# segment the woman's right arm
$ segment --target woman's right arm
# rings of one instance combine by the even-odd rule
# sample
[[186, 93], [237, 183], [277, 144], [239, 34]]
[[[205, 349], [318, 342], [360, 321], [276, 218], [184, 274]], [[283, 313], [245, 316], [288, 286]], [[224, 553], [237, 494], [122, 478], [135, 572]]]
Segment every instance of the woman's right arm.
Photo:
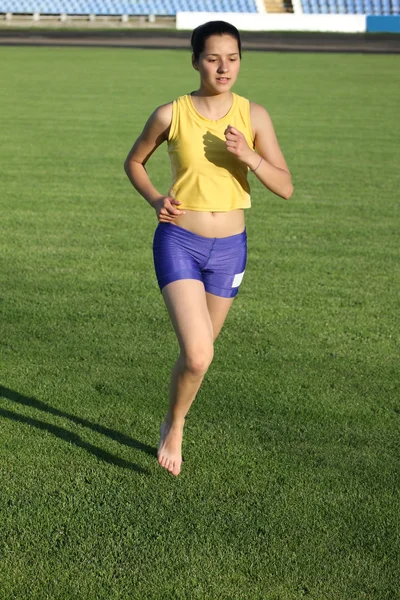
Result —
[[131, 149], [125, 161], [124, 165], [125, 171], [132, 184], [135, 188], [147, 201], [156, 211], [159, 222], [170, 222], [177, 216], [184, 213], [175, 207], [180, 204], [175, 199], [160, 193], [152, 184], [145, 168], [146, 163], [157, 147], [167, 140], [172, 118], [172, 103], [158, 107], [148, 120], [142, 132]]

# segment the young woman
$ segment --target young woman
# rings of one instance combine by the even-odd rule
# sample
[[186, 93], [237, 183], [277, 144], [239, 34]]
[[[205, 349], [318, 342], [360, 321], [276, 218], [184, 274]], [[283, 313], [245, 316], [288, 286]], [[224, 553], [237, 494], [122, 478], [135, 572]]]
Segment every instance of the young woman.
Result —
[[[172, 370], [169, 397], [169, 409], [161, 426], [158, 463], [174, 475], [179, 475], [182, 460], [181, 449], [185, 418], [213, 358], [213, 345], [223, 325], [243, 277], [246, 263], [246, 240], [244, 209], [251, 207], [247, 171], [252, 171], [267, 189], [288, 200], [293, 191], [290, 173], [279, 146], [270, 117], [263, 107], [231, 92], [239, 73], [241, 57], [241, 42], [238, 30], [227, 22], [215, 21], [197, 27], [192, 34], [192, 64], [200, 77], [200, 84], [197, 90], [155, 110], [129, 153], [125, 163], [125, 170], [132, 184], [154, 209], [159, 223], [155, 233], [153, 247], [156, 276], [179, 342], [180, 354]], [[145, 168], [147, 160], [163, 141], [167, 141], [172, 170], [172, 184], [166, 196], [152, 185]]]

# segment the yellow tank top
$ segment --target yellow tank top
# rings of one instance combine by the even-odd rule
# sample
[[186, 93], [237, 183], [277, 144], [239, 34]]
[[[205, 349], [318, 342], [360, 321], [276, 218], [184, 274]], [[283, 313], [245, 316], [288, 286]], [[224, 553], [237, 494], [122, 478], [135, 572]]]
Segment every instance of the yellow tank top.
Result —
[[168, 140], [168, 152], [171, 160], [172, 183], [168, 194], [179, 200], [181, 204], [179, 208], [197, 211], [228, 211], [250, 207], [250, 189], [247, 179], [248, 167], [226, 149], [224, 132], [228, 124], [238, 129], [244, 136], [250, 148], [255, 147], [250, 118], [250, 101], [233, 93], [233, 103], [228, 113], [221, 119], [214, 121], [201, 116], [194, 107], [191, 95], [181, 96], [173, 102], [172, 120]]

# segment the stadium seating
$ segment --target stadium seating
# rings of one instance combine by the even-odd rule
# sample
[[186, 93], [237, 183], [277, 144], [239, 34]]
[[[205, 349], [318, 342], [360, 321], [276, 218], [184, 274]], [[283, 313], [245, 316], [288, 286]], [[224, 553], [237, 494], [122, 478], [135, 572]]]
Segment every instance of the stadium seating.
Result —
[[379, 15], [400, 15], [400, 0], [301, 0], [304, 14], [310, 14], [314, 13], [323, 14], [356, 14]]
[[101, 16], [122, 15], [175, 15], [177, 11], [238, 12], [257, 13], [257, 8], [254, 0], [130, 0], [57, 0], [53, 1], [47, 0], [0, 0], [0, 13], [29, 14], [38, 13], [52, 15], [66, 14], [71, 15], [78, 15], [93, 14]]
[[[130, 15], [148, 15], [173, 16], [179, 11], [235, 12], [244, 13], [257, 13], [256, 0], [53, 0], [0, 0], [0, 13], [57, 15], [65, 14], [72, 15], [90, 15], [107, 16]], [[304, 14], [357, 14], [380, 15], [400, 15], [400, 0], [301, 0]]]

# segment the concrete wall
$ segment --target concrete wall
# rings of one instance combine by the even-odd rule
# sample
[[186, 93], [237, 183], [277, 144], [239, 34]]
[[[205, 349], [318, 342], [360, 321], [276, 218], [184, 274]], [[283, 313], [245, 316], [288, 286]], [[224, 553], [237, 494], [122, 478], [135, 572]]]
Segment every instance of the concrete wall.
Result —
[[223, 20], [229, 22], [242, 31], [308, 31], [357, 33], [366, 31], [366, 15], [349, 15], [333, 14], [327, 15], [311, 14], [313, 15], [277, 14], [233, 13], [178, 12], [176, 20], [177, 29], [188, 30], [192, 30], [197, 26], [211, 20]]
[[385, 32], [400, 33], [400, 16], [379, 16], [328, 14], [275, 14], [231, 13], [183, 12], [178, 12], [176, 18], [176, 28], [182, 30], [192, 30], [197, 26], [211, 20], [222, 20], [230, 22], [242, 31], [284, 31], [329, 32], [360, 33], [371, 32]]

